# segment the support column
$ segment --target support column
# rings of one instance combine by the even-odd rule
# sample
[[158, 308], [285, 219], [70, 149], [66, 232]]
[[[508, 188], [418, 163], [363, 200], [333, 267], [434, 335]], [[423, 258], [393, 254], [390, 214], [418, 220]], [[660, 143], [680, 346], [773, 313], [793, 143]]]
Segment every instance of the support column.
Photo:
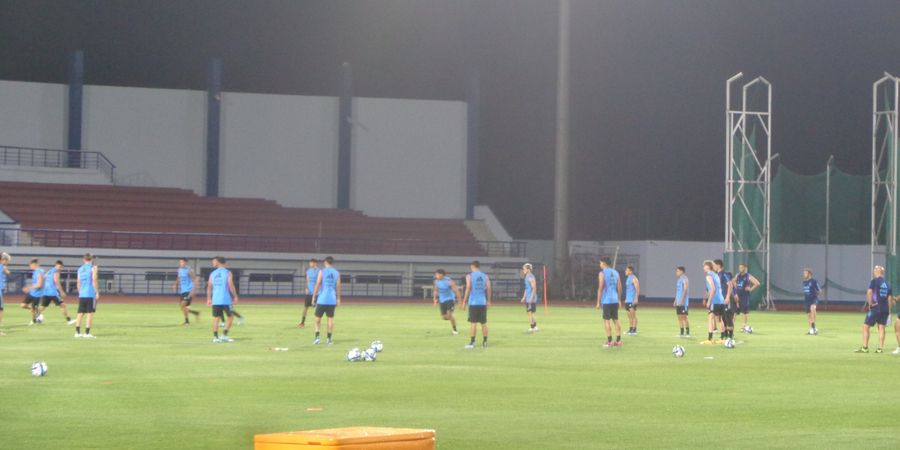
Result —
[[222, 76], [222, 60], [218, 58], [213, 58], [208, 65], [207, 90], [207, 124], [206, 147], [206, 197], [219, 197], [220, 156], [220, 119]]
[[466, 94], [467, 100], [467, 149], [466, 172], [466, 218], [470, 220], [474, 219], [474, 209], [478, 199], [478, 188], [480, 144], [480, 73], [474, 69], [469, 75]]
[[68, 167], [81, 167], [82, 133], [83, 93], [84, 71], [84, 54], [82, 50], [77, 50], [72, 53], [70, 60], [68, 92], [68, 116], [66, 149], [79, 151], [69, 153], [68, 158]]
[[338, 121], [338, 187], [337, 209], [350, 209], [351, 169], [352, 127], [353, 114], [352, 109], [352, 72], [350, 64], [346, 62], [340, 66], [338, 93], [339, 98]]
[[567, 272], [569, 252], [568, 243], [568, 219], [569, 211], [568, 202], [569, 168], [569, 113], [570, 103], [569, 80], [570, 32], [570, 0], [559, 0], [558, 32], [558, 45], [556, 135], [554, 226], [554, 271], [556, 275], [556, 286], [562, 286], [564, 277]]

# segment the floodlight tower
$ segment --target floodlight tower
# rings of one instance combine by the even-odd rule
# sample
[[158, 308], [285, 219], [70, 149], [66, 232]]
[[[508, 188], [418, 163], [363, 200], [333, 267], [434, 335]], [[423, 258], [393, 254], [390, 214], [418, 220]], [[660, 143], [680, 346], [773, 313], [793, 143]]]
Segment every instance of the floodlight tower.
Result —
[[884, 76], [873, 83], [872, 100], [873, 117], [872, 122], [872, 195], [871, 220], [871, 267], [876, 264], [876, 255], [884, 255], [889, 281], [896, 282], [898, 277], [896, 271], [900, 269], [897, 250], [898, 230], [897, 218], [898, 174], [898, 118], [900, 114], [900, 78], [885, 72]]
[[568, 223], [569, 209], [568, 202], [569, 166], [569, 116], [570, 102], [569, 79], [570, 27], [570, 0], [559, 0], [558, 35], [557, 96], [555, 179], [554, 223], [554, 269], [558, 286], [562, 286], [563, 281], [568, 273], [569, 252], [568, 233]]
[[[766, 309], [775, 310], [771, 289], [770, 264], [771, 173], [772, 163], [777, 156], [773, 157], [771, 143], [772, 119], [772, 84], [761, 76], [743, 84], [739, 84], [744, 75], [739, 73], [726, 80], [726, 205], [725, 236], [725, 254], [728, 264], [746, 263], [752, 269], [759, 269], [765, 277], [763, 299]], [[732, 104], [732, 93], [739, 88], [741, 100], [739, 104]]]

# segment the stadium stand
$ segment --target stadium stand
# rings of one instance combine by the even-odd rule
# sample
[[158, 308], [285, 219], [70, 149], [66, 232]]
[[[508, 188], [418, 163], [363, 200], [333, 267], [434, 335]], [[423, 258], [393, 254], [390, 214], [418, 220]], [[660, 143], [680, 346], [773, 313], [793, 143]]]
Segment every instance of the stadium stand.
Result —
[[440, 219], [376, 218], [351, 210], [284, 207], [273, 201], [260, 199], [200, 197], [191, 191], [175, 188], [6, 182], [0, 182], [0, 208], [21, 226], [20, 244], [65, 247], [169, 249], [388, 254], [435, 254], [455, 256], [481, 256], [494, 253], [489, 244], [477, 241], [462, 220]]

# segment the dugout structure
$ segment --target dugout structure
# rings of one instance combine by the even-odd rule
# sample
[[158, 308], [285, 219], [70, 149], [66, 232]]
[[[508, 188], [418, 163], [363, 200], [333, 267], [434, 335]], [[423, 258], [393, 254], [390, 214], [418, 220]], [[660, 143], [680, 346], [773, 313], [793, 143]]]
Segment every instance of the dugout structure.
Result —
[[898, 179], [898, 165], [900, 161], [898, 153], [898, 116], [900, 116], [900, 78], [885, 72], [883, 77], [873, 83], [872, 96], [873, 117], [872, 122], [872, 172], [871, 195], [871, 236], [870, 241], [872, 256], [872, 265], [876, 263], [876, 258], [883, 255], [886, 265], [886, 275], [892, 286], [897, 286], [900, 281], [900, 257], [898, 257], [898, 219], [897, 215]]
[[760, 280], [761, 288], [756, 290], [750, 302], [754, 306], [762, 302], [765, 308], [774, 310], [774, 303], [771, 295], [770, 272], [771, 169], [773, 158], [771, 143], [772, 123], [772, 87], [770, 82], [761, 76], [743, 83], [744, 73], [738, 73], [726, 81], [726, 187], [725, 265], [734, 271], [739, 263], [747, 263], [749, 270]]

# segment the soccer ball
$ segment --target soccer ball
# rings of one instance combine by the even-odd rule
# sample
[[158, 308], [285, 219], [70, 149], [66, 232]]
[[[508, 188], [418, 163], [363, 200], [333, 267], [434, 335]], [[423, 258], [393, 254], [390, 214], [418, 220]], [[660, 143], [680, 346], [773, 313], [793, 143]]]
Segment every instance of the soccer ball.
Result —
[[733, 349], [735, 346], [735, 341], [732, 339], [730, 338], [725, 341], [724, 345], [726, 348]]
[[383, 343], [379, 340], [376, 340], [371, 343], [370, 348], [375, 350], [375, 352], [379, 352], [383, 351], [384, 345], [383, 347]]
[[673, 347], [672, 352], [673, 356], [677, 358], [680, 358], [684, 356], [685, 352], [685, 351], [684, 347], [680, 345], [677, 345]]
[[376, 360], [377, 354], [376, 350], [373, 348], [369, 348], [364, 352], [363, 357], [364, 361], [368, 362], [372, 362]]
[[753, 332], [753, 331], [752, 327], [748, 326], [745, 328], [745, 332], [748, 334], [752, 334]]
[[347, 360], [351, 362], [359, 361], [361, 359], [362, 355], [361, 351], [357, 348], [353, 348], [348, 352], [347, 356]]
[[31, 371], [32, 375], [36, 377], [40, 377], [46, 375], [48, 368], [46, 363], [42, 361], [38, 361], [40, 362], [35, 362], [32, 366]]
[[40, 314], [40, 316], [39, 314], [35, 320], [35, 322], [39, 324], [44, 322], [44, 318], [43, 314]]

